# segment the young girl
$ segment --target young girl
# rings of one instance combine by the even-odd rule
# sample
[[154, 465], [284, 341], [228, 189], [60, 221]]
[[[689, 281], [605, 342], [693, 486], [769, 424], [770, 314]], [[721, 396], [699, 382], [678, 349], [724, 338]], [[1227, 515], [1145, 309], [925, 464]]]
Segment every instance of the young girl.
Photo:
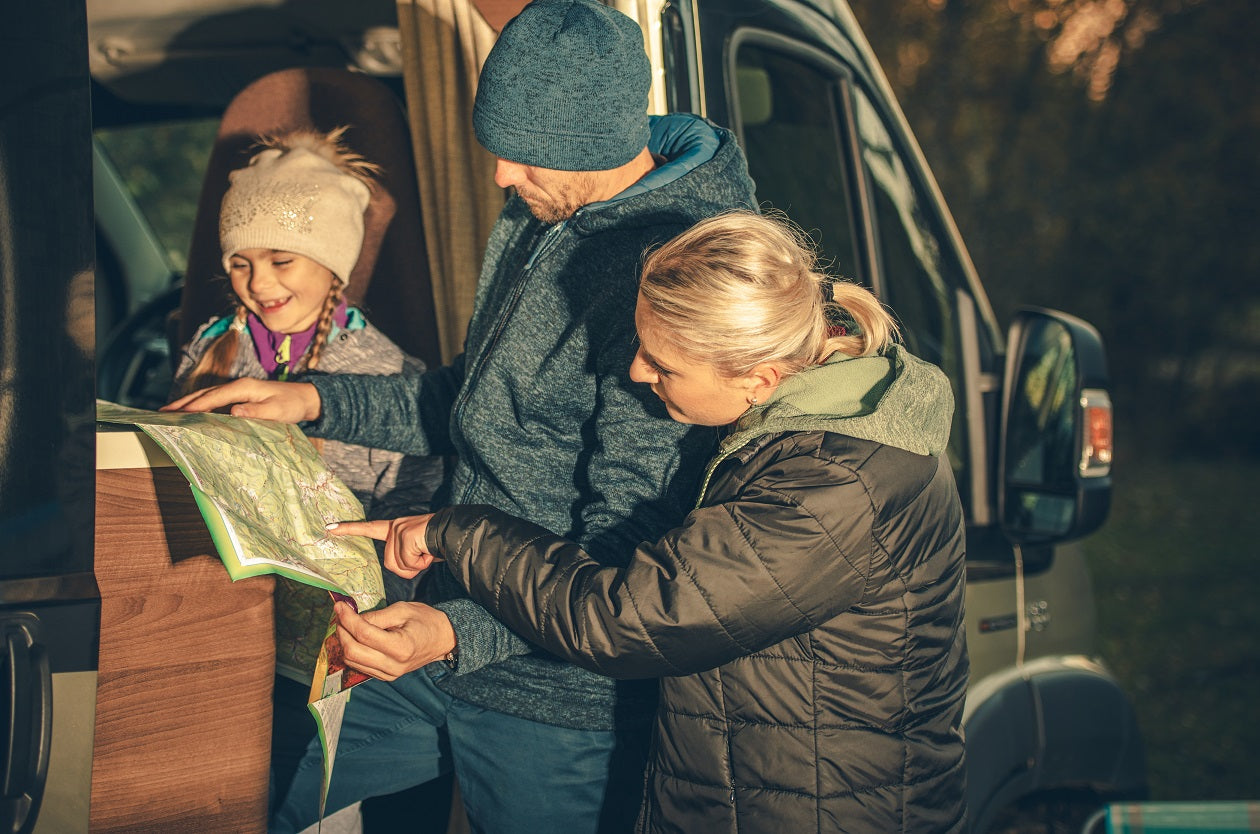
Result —
[[[626, 567], [600, 565], [575, 544], [488, 506], [449, 507], [427, 517], [335, 525], [334, 533], [374, 535], [386, 541], [386, 566], [409, 577], [439, 557], [476, 600], [517, 632], [577, 664], [616, 678], [660, 677], [660, 701], [638, 830], [645, 832], [963, 831], [966, 827], [964, 752], [961, 722], [968, 672], [964, 624], [964, 516], [945, 451], [954, 407], [949, 383], [939, 369], [912, 356], [896, 343], [894, 321], [869, 291], [819, 274], [810, 249], [796, 230], [770, 217], [738, 212], [702, 222], [646, 257], [635, 316], [641, 344], [629, 377], [650, 387], [679, 422], [726, 427], [718, 453], [708, 466], [696, 506], [680, 527], [630, 553]], [[430, 660], [434, 651], [402, 623], [418, 604], [359, 615], [338, 603], [339, 631], [349, 665], [389, 681]]]
[[[346, 127], [325, 134], [303, 130], [261, 140], [264, 149], [232, 174], [221, 205], [219, 226], [223, 265], [237, 301], [235, 312], [202, 325], [184, 350], [176, 371], [173, 397], [235, 378], [286, 379], [308, 372], [372, 374], [423, 373], [424, 364], [406, 354], [343, 298], [362, 246], [366, 210], [376, 167], [348, 149], [341, 140]], [[274, 759], [280, 771], [303, 749], [313, 727], [305, 708], [311, 674], [332, 606], [327, 592], [281, 578], [276, 587], [277, 666], [278, 670]], [[366, 518], [384, 518], [425, 510], [442, 476], [441, 458], [421, 458], [328, 440], [317, 442], [327, 464], [363, 504]], [[410, 599], [415, 583], [385, 572], [386, 600]]]
[[[342, 143], [343, 127], [326, 134], [303, 130], [260, 140], [265, 149], [232, 174], [220, 210], [220, 237], [224, 267], [238, 304], [233, 314], [204, 323], [184, 349], [176, 371], [174, 397], [235, 378], [286, 379], [307, 372], [372, 374], [423, 373], [424, 363], [406, 354], [343, 298], [361, 249], [374, 165], [351, 151]], [[317, 442], [327, 464], [361, 501], [367, 518], [391, 517], [411, 507], [426, 506], [442, 477], [440, 458], [420, 458], [328, 440]], [[387, 574], [387, 589], [396, 599], [409, 590]]]

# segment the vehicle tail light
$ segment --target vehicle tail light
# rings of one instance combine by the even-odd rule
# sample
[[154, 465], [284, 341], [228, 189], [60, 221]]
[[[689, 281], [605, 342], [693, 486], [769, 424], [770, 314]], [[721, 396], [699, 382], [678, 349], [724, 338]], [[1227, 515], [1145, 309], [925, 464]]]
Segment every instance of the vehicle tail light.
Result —
[[1081, 394], [1082, 436], [1082, 444], [1079, 470], [1081, 477], [1100, 477], [1109, 475], [1113, 451], [1113, 417], [1111, 401], [1107, 391], [1100, 389], [1084, 389]]

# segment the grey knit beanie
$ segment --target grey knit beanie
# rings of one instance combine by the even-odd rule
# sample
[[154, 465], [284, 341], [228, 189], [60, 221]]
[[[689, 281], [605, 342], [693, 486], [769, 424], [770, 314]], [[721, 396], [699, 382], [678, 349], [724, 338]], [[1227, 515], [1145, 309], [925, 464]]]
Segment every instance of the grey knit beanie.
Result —
[[304, 255], [330, 270], [347, 285], [361, 250], [364, 233], [364, 214], [370, 199], [370, 190], [364, 180], [347, 169], [363, 162], [336, 142], [340, 130], [326, 136], [312, 132], [298, 132], [274, 141], [276, 145], [253, 156], [248, 165], [229, 174], [230, 185], [221, 203], [219, 230], [225, 272], [230, 272], [230, 258], [239, 251], [256, 248], [278, 250]]
[[649, 136], [647, 102], [652, 75], [641, 30], [631, 18], [594, 0], [532, 0], [503, 30], [482, 67], [474, 105], [473, 122], [478, 141], [497, 157], [522, 164], [567, 171], [607, 171], [630, 161], [647, 146]]

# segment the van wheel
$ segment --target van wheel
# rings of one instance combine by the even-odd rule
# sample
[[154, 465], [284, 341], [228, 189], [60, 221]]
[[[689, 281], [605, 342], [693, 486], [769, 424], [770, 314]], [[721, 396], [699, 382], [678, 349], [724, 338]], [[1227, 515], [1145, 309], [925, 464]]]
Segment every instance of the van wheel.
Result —
[[1025, 797], [1000, 812], [984, 834], [1079, 834], [1090, 815], [1102, 806], [1103, 800], [1092, 792], [1085, 790], [1060, 790], [1045, 792]]

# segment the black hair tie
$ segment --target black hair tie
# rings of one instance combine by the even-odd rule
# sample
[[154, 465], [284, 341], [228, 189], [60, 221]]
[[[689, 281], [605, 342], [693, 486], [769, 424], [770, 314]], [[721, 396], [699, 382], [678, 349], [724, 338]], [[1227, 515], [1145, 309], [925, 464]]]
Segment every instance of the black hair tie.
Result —
[[824, 304], [823, 308], [825, 320], [827, 325], [827, 338], [841, 337], [857, 331], [856, 325], [845, 308], [834, 300], [834, 280], [829, 277], [825, 277], [820, 280], [820, 290]]

